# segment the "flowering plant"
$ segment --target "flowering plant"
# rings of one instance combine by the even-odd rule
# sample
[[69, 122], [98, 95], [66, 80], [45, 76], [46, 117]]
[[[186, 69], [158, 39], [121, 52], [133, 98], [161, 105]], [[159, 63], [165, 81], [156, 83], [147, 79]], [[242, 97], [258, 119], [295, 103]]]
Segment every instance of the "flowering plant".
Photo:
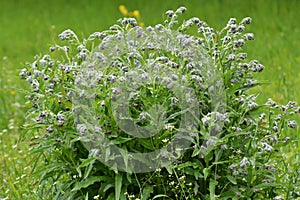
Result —
[[[195, 17], [180, 23], [177, 17], [187, 9], [181, 7], [175, 11], [167, 10], [165, 23], [142, 29], [133, 18], [124, 18], [107, 30], [91, 34], [88, 38], [81, 41], [73, 31], [67, 30], [59, 35], [64, 44], [50, 47], [51, 55], [38, 56], [19, 73], [32, 87], [28, 94], [28, 121], [27, 127], [34, 136], [31, 151], [35, 158], [33, 164], [33, 170], [39, 183], [36, 192], [39, 198], [60, 199], [157, 199], [238, 199], [293, 198], [299, 197], [299, 188], [286, 183], [292, 180], [296, 183], [299, 179], [296, 170], [291, 168], [280, 152], [285, 145], [295, 144], [296, 139], [285, 136], [298, 128], [292, 116], [300, 110], [294, 101], [282, 106], [270, 99], [265, 104], [259, 105], [256, 101], [257, 95], [251, 94], [249, 89], [261, 84], [253, 78], [254, 74], [263, 71], [264, 67], [256, 60], [248, 60], [247, 55], [243, 50], [245, 43], [254, 39], [253, 33], [244, 33], [246, 26], [252, 22], [248, 16], [239, 22], [232, 17], [221, 31], [216, 31], [204, 22]], [[197, 28], [197, 34], [191, 34], [193, 27]]]

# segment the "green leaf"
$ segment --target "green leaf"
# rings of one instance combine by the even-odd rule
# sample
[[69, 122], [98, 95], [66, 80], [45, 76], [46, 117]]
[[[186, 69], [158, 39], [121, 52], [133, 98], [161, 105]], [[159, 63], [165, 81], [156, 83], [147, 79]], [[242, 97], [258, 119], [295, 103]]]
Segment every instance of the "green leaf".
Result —
[[155, 149], [153, 145], [149, 139], [150, 138], [142, 138], [140, 139], [139, 140], [139, 141], [141, 144], [142, 145], [147, 149], [151, 150], [152, 151], [156, 150]]
[[90, 164], [87, 168], [85, 168], [84, 176], [83, 177], [84, 179], [88, 177], [90, 173], [93, 168], [93, 162], [91, 163]]
[[122, 175], [124, 174], [119, 173], [117, 175], [116, 173], [115, 180], [115, 200], [120, 200], [120, 197], [122, 185], [122, 177], [123, 179]]
[[148, 186], [144, 188], [142, 192], [142, 200], [148, 200], [150, 196], [150, 195], [153, 191], [153, 186]]
[[182, 169], [188, 167], [198, 168], [200, 166], [196, 163], [190, 162], [186, 162], [178, 165], [177, 166], [178, 169]]
[[172, 165], [169, 165], [165, 166], [165, 167], [169, 174], [173, 174]]
[[77, 173], [78, 171], [78, 175], [81, 179], [82, 176], [82, 173], [80, 169], [80, 166], [76, 167], [76, 169]]
[[259, 189], [271, 187], [275, 187], [282, 186], [280, 184], [272, 183], [263, 183], [258, 185], [257, 185], [253, 188]]
[[199, 186], [195, 180], [195, 184], [194, 182], [195, 185], [193, 189], [194, 194], [197, 195], [199, 192]]
[[131, 174], [130, 173], [126, 173], [126, 176], [129, 183], [133, 183], [132, 182]]
[[124, 143], [129, 141], [133, 139], [134, 138], [117, 137], [119, 138], [117, 138], [113, 140], [110, 141], [114, 144], [115, 144], [115, 145]]
[[210, 196], [210, 200], [215, 200], [215, 188], [218, 183], [218, 182], [212, 179], [210, 179], [209, 186]]
[[96, 159], [95, 157], [89, 157], [91, 158], [84, 159], [80, 159], [81, 163], [79, 166], [81, 168], [85, 167], [91, 164], [93, 164]]
[[224, 198], [224, 200], [231, 199], [236, 195], [234, 189], [231, 191], [227, 191], [221, 194], [220, 198], [223, 200]]
[[76, 191], [81, 189], [84, 188], [85, 188], [95, 183], [95, 182], [108, 181], [111, 179], [109, 177], [101, 176], [92, 176], [94, 177], [90, 177], [80, 182], [78, 182], [76, 183], [74, 189], [73, 187], [72, 191]]
[[64, 166], [60, 164], [53, 164], [53, 165], [46, 167], [47, 166], [39, 168], [38, 169], [36, 172], [36, 174], [40, 174], [40, 173], [42, 174], [40, 178], [40, 181], [48, 179], [49, 177], [53, 177], [53, 175], [59, 171], [60, 171], [60, 169]]
[[103, 183], [107, 185], [103, 185], [103, 187], [101, 186], [103, 188], [103, 192], [105, 192], [109, 189], [114, 187], [114, 184], [110, 183], [106, 184], [108, 183]]
[[159, 194], [159, 195], [154, 196], [152, 200], [163, 197], [168, 197], [168, 196], [163, 194]]
[[226, 176], [229, 181], [235, 185], [237, 184], [237, 182], [235, 178], [232, 176], [228, 175]]
[[199, 148], [197, 148], [193, 151], [192, 156], [193, 157], [194, 157], [200, 154], [201, 153], [201, 149]]
[[108, 196], [107, 200], [114, 200], [115, 195], [112, 193]]
[[200, 171], [200, 169], [195, 169], [194, 172], [194, 174], [193, 174], [196, 180], [200, 179], [198, 178], [203, 178], [203, 176]]
[[220, 149], [216, 151], [215, 154], [215, 161], [219, 161], [222, 155], [223, 151], [223, 150]]
[[205, 181], [210, 173], [210, 169], [208, 168], [204, 168], [203, 171]]
[[213, 151], [211, 151], [213, 147], [209, 148], [206, 150], [207, 151], [202, 153], [205, 155], [204, 159], [206, 164], [210, 164], [208, 163], [213, 159], [213, 155], [214, 157]]

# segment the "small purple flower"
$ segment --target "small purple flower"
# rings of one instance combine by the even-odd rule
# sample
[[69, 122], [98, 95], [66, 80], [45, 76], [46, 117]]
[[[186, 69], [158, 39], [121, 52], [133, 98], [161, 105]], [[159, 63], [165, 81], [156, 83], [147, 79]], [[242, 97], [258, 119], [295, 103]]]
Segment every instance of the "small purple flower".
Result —
[[252, 33], [246, 33], [244, 36], [245, 40], [254, 40], [254, 34]]
[[53, 131], [53, 128], [50, 126], [46, 128], [46, 131], [50, 133], [54, 132]]
[[187, 9], [185, 7], [181, 7], [177, 9], [176, 12], [176, 13], [180, 13], [180, 14], [184, 13]]
[[230, 18], [227, 24], [229, 25], [236, 24], [236, 18]]
[[245, 17], [247, 18], [242, 19], [241, 23], [246, 24], [250, 24], [252, 20], [250, 17]]
[[174, 11], [172, 10], [168, 10], [168, 12], [167, 10], [165, 14], [170, 17], [172, 17], [174, 15]]
[[250, 166], [250, 163], [248, 159], [249, 158], [244, 157], [240, 163], [240, 167], [244, 168], [248, 166], [249, 164]]
[[245, 43], [243, 39], [239, 39], [234, 41], [234, 46], [238, 48], [244, 46]]
[[273, 126], [273, 130], [274, 132], [278, 132], [279, 128], [278, 130], [278, 126]]
[[293, 128], [295, 128], [297, 124], [296, 125], [296, 121], [292, 120], [288, 122], [288, 127]]

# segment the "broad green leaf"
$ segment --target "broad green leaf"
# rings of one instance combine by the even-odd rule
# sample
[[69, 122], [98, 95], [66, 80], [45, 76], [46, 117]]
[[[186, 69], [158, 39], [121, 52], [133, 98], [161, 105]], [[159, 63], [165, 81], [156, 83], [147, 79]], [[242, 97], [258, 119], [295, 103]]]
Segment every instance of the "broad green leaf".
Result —
[[120, 200], [120, 197], [122, 185], [122, 177], [123, 179], [122, 175], [124, 174], [119, 173], [117, 175], [116, 173], [115, 180], [115, 200]]

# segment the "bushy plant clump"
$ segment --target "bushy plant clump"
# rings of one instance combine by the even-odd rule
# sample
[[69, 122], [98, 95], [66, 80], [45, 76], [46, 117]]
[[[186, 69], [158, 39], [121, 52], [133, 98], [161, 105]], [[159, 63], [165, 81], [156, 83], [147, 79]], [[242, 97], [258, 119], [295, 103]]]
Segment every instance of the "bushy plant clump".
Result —
[[[27, 128], [32, 137], [31, 152], [35, 159], [32, 164], [34, 177], [38, 182], [36, 192], [38, 198], [45, 199], [294, 199], [300, 196], [299, 179], [299, 171], [291, 167], [280, 150], [287, 145], [297, 145], [296, 139], [285, 136], [300, 129], [292, 118], [300, 111], [300, 107], [291, 101], [286, 105], [279, 105], [270, 99], [264, 104], [257, 104], [256, 96], [248, 90], [260, 84], [253, 76], [263, 71], [264, 66], [256, 60], [249, 60], [243, 49], [244, 45], [255, 37], [252, 33], [245, 33], [246, 26], [252, 22], [248, 16], [239, 22], [232, 17], [221, 31], [216, 31], [201, 20], [195, 17], [180, 23], [177, 16], [185, 12], [185, 8], [181, 7], [175, 11], [167, 11], [164, 23], [142, 29], [134, 18], [123, 18], [108, 30], [93, 33], [86, 39], [80, 40], [73, 31], [67, 30], [60, 34], [61, 44], [50, 47], [50, 54], [36, 56], [35, 61], [29, 64], [20, 72], [20, 76], [32, 86], [27, 95], [28, 101]], [[93, 122], [93, 131], [107, 138], [114, 145], [129, 152], [149, 153], [169, 145], [182, 129], [182, 121], [188, 124], [182, 132], [187, 132], [184, 141], [190, 141], [189, 145], [179, 154], [173, 152], [171, 155], [176, 157], [170, 165], [163, 165], [138, 174], [135, 166], [129, 170], [113, 165], [107, 165], [116, 155], [110, 147], [104, 150], [106, 158], [101, 160], [98, 153], [87, 147], [86, 141], [103, 142], [98, 148], [108, 145], [95, 135], [88, 137], [91, 127], [85, 123], [85, 119]], [[127, 117], [140, 127], [150, 127], [158, 133], [147, 138], [136, 138], [126, 133], [128, 125], [120, 123]], [[78, 101], [89, 99], [93, 111], [91, 115], [87, 114], [90, 107], [78, 108]], [[128, 101], [126, 116], [114, 105], [122, 101]], [[151, 161], [140, 159], [141, 165], [151, 165]], [[189, 124], [191, 114], [196, 116], [195, 124]], [[80, 109], [85, 114], [83, 120], [78, 114]], [[194, 91], [183, 91], [181, 85]], [[184, 107], [190, 115], [185, 115]], [[197, 107], [191, 107], [196, 102]]]

